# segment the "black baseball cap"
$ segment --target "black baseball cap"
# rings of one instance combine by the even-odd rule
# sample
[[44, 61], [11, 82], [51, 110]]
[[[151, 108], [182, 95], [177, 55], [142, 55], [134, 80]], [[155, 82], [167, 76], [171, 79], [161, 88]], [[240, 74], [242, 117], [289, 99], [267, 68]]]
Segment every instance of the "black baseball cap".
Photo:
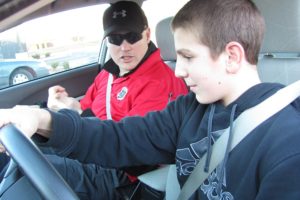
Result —
[[108, 7], [104, 13], [103, 20], [104, 37], [105, 37], [115, 32], [122, 31], [127, 31], [131, 32], [142, 33], [145, 28], [149, 26], [148, 25], [147, 19], [143, 11], [140, 6], [136, 3], [131, 1], [120, 1], [115, 3], [113, 3], [109, 8]]

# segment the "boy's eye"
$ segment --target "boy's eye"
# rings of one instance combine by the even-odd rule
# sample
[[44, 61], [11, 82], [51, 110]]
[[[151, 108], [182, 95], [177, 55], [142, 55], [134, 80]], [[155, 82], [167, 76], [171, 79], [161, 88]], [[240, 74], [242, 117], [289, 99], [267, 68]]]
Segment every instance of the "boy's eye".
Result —
[[192, 56], [186, 55], [182, 55], [183, 58], [187, 60], [191, 60], [192, 58]]
[[180, 52], [180, 50], [177, 54], [177, 57], [188, 62], [192, 60], [194, 57], [192, 54], [185, 52]]

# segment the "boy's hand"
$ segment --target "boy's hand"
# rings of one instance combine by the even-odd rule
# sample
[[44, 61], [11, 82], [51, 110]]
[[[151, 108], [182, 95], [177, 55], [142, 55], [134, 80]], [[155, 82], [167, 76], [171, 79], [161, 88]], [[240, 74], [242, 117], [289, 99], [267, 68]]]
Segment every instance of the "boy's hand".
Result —
[[[30, 138], [33, 134], [37, 133], [37, 132], [46, 137], [48, 137], [51, 133], [51, 117], [50, 113], [46, 110], [35, 108], [28, 106], [17, 106], [11, 109], [0, 109], [0, 128], [10, 123], [14, 124], [24, 135]], [[0, 146], [0, 151], [3, 152], [5, 148], [1, 147]]]

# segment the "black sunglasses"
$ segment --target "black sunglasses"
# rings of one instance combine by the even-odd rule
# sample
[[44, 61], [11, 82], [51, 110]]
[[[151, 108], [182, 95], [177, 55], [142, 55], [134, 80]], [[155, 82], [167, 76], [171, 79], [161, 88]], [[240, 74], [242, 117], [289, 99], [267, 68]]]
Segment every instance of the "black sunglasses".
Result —
[[129, 32], [125, 34], [113, 34], [108, 36], [108, 39], [109, 43], [120, 46], [122, 44], [123, 40], [126, 40], [128, 43], [133, 44], [142, 39], [142, 34], [140, 33], [133, 32]]

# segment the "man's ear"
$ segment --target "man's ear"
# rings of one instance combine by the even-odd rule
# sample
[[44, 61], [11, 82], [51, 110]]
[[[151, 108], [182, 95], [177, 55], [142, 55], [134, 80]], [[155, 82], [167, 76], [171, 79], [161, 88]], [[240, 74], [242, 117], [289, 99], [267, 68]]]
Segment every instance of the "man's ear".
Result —
[[236, 42], [230, 42], [226, 45], [225, 50], [225, 51], [227, 55], [226, 66], [226, 70], [230, 73], [236, 73], [239, 69], [242, 62], [245, 57], [245, 54], [244, 49], [240, 43]]

